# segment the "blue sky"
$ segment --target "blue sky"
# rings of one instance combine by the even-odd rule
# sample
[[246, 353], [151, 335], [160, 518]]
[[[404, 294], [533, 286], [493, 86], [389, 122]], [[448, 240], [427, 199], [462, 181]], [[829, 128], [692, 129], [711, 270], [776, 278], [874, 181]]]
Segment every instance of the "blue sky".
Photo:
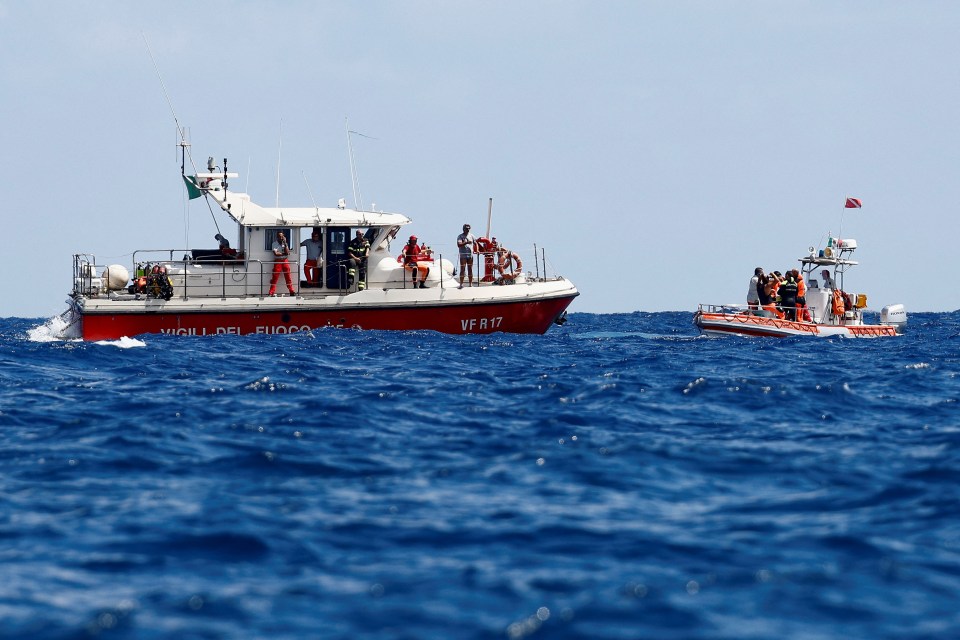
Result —
[[[0, 99], [4, 220], [11, 227], [7, 250], [0, 255], [0, 316], [48, 317], [61, 311], [71, 284], [71, 254], [92, 252], [101, 263], [129, 264], [134, 249], [213, 246], [216, 228], [205, 205], [184, 200], [173, 119], [143, 39], [147, 39], [180, 122], [187, 127], [197, 163], [228, 157], [239, 187], [267, 206], [274, 202], [281, 121], [280, 203], [292, 206], [353, 201], [344, 124], [373, 138], [353, 139], [364, 203], [412, 217], [411, 233], [450, 253], [463, 221], [484, 230], [488, 198], [493, 197], [493, 235], [531, 261], [533, 244], [545, 248], [551, 268], [573, 280], [582, 292], [571, 311], [606, 312], [693, 310], [699, 302], [742, 302], [752, 269], [792, 269], [808, 247], [822, 245], [831, 231], [857, 238], [861, 265], [849, 275], [848, 288], [867, 294], [871, 309], [901, 301], [911, 311], [940, 311], [960, 308], [960, 288], [943, 284], [955, 266], [960, 80], [960, 4], [953, 2], [613, 2], [72, 2], [0, 2]], [[847, 195], [863, 199], [863, 210], [842, 211]]]

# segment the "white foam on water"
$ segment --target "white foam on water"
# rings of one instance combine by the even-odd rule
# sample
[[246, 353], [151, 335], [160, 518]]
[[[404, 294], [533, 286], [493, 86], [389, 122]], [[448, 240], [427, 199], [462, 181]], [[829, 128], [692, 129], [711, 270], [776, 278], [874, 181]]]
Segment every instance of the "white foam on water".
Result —
[[[29, 340], [36, 342], [51, 342], [58, 341], [83, 342], [80, 334], [79, 323], [72, 322], [72, 314], [65, 313], [48, 319], [44, 324], [28, 330], [27, 335]], [[111, 346], [124, 349], [138, 347], [146, 347], [146, 342], [124, 336], [117, 340], [106, 340], [98, 341], [92, 344]]]
[[27, 331], [27, 335], [29, 340], [36, 342], [69, 341], [79, 341], [81, 338], [79, 334], [79, 328], [77, 324], [71, 324], [62, 314], [49, 319], [42, 325], [33, 328]]
[[95, 344], [109, 346], [113, 346], [124, 349], [138, 347], [146, 347], [146, 343], [140, 340], [124, 336], [117, 340], [105, 340], [93, 342]]

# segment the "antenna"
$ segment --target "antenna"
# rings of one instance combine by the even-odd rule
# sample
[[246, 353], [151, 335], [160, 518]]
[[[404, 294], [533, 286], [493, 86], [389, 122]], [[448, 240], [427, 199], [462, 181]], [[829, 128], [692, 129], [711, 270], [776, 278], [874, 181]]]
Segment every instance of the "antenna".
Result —
[[304, 181], [306, 185], [312, 201], [314, 205], [315, 209], [319, 209], [312, 193], [312, 191], [308, 182], [304, 171], [301, 171]]
[[[191, 167], [196, 175], [197, 169], [189, 149], [190, 145], [186, 140], [185, 130], [180, 124], [174, 109], [158, 66], [153, 55], [147, 39], [145, 33], [141, 31], [141, 35], [145, 44], [147, 51], [159, 80], [164, 96], [172, 115], [176, 126], [179, 140], [178, 145], [181, 146], [184, 157], [189, 157], [191, 162]], [[209, 199], [205, 199], [212, 219], [218, 232], [220, 231], [212, 206]], [[181, 160], [181, 173], [185, 177], [185, 161]], [[189, 222], [185, 226], [185, 234], [189, 236]], [[226, 177], [224, 177], [224, 197], [226, 197]], [[226, 160], [225, 163], [224, 169], [226, 169]], [[185, 244], [189, 245], [189, 241]]]
[[491, 196], [489, 199], [488, 206], [487, 229], [486, 236], [488, 239], [492, 237], [491, 234], [492, 210], [492, 203], [493, 199]]
[[349, 129], [348, 121], [345, 117], [345, 123], [348, 145], [348, 150], [354, 194], [355, 204], [359, 210], [363, 210], [362, 194], [360, 190], [359, 179], [352, 144], [351, 135], [357, 135], [365, 138], [377, 140], [378, 139]]
[[348, 119], [345, 117], [345, 126], [348, 144], [348, 149], [349, 163], [350, 167], [355, 205], [360, 210], [362, 210], [362, 194], [358, 196], [359, 190], [359, 184], [353, 150], [351, 136], [352, 131], [349, 128]]
[[180, 124], [167, 91], [163, 80], [145, 35], [142, 31], [141, 33], [149, 56], [157, 74], [165, 98], [173, 116], [179, 137], [182, 143], [185, 139], [184, 131]]
[[280, 120], [279, 142], [278, 149], [277, 175], [276, 178], [276, 207], [279, 208], [280, 179], [280, 165], [281, 161], [282, 141], [282, 117]]

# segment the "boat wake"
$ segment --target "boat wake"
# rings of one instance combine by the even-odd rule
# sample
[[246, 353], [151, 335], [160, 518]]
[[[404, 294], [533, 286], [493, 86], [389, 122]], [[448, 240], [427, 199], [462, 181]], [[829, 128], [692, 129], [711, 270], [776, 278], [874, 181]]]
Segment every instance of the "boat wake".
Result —
[[667, 340], [680, 339], [685, 341], [699, 339], [704, 336], [699, 335], [695, 336], [684, 335], [680, 336], [669, 334], [662, 334], [634, 331], [592, 331], [572, 336], [576, 339], [592, 340], [597, 339], [641, 338], [652, 340]]
[[27, 335], [30, 341], [37, 342], [69, 341], [81, 339], [78, 326], [69, 316], [67, 312], [49, 319], [43, 324], [33, 328], [27, 331]]
[[[63, 313], [49, 319], [41, 325], [35, 327], [27, 331], [27, 338], [33, 342], [51, 342], [62, 341], [67, 342], [82, 341], [79, 328], [79, 323], [76, 322], [73, 310], [69, 309]], [[115, 340], [104, 340], [95, 342], [94, 344], [112, 346], [122, 348], [145, 347], [146, 343], [138, 339], [124, 336]]]

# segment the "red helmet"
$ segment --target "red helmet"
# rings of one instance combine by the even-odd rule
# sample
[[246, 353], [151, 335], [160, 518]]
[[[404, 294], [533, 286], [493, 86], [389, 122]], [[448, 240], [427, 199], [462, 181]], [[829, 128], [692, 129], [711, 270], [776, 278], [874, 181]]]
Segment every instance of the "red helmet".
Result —
[[409, 242], [414, 242], [414, 243], [418, 240], [417, 236], [413, 235], [411, 235], [409, 239]]

